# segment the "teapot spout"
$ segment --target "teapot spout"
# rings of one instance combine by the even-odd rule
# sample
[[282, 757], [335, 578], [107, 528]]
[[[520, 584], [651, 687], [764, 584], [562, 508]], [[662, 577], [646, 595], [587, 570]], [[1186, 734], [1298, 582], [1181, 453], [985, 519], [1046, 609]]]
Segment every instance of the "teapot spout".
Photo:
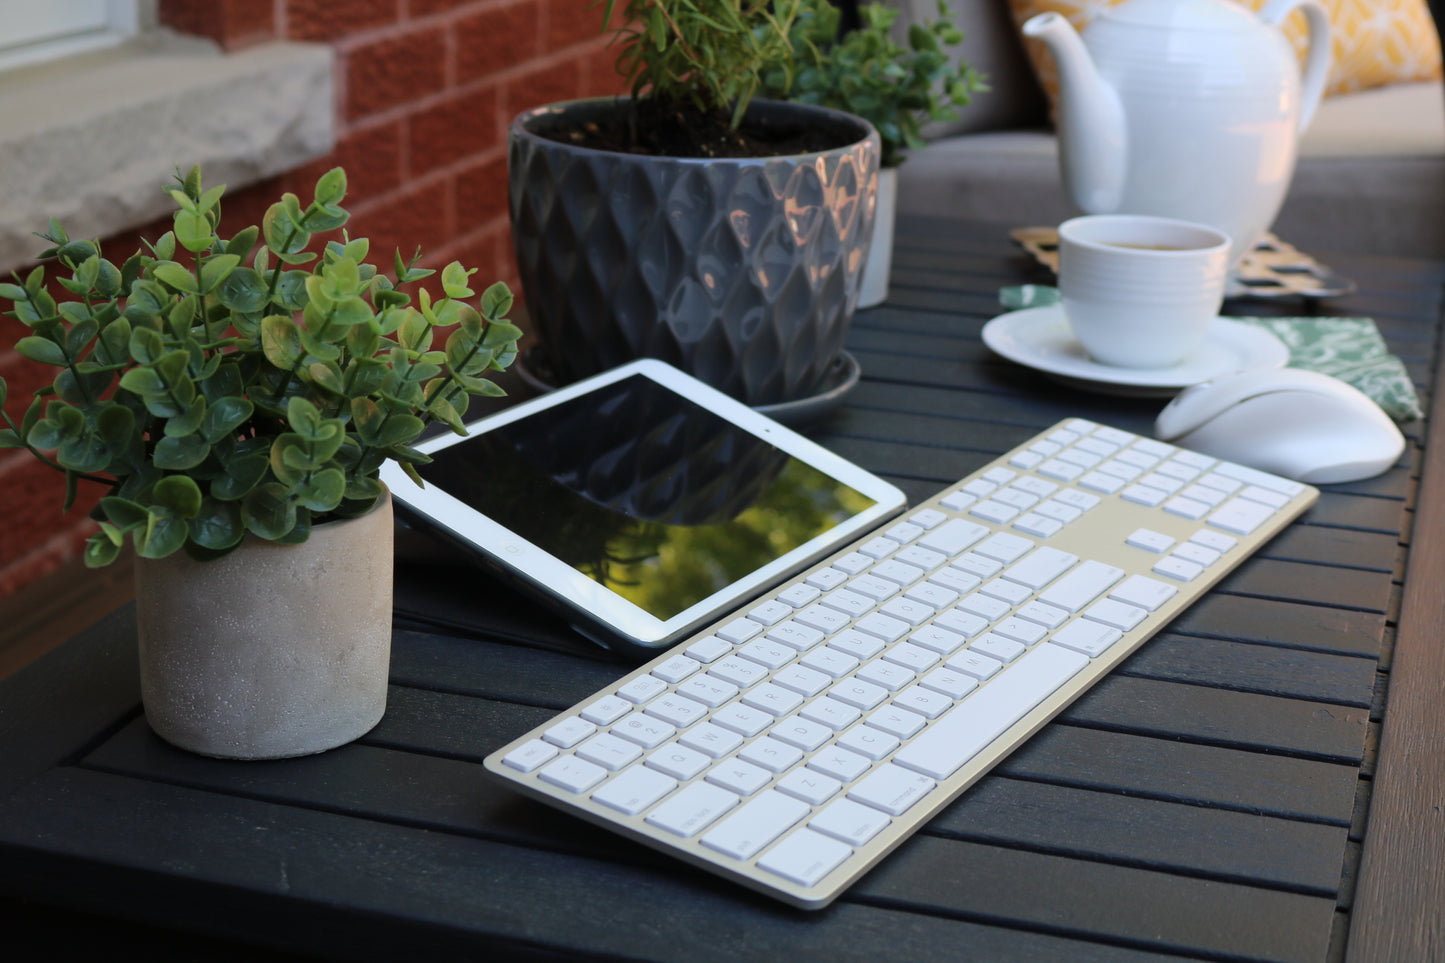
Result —
[[1116, 91], [1100, 74], [1081, 38], [1061, 14], [1050, 12], [1034, 16], [1023, 24], [1022, 34], [1040, 40], [1049, 48], [1057, 67], [1061, 90], [1056, 110], [1061, 170], [1065, 187], [1074, 202], [1086, 213], [1099, 214], [1117, 212], [1123, 197], [1127, 167], [1127, 131], [1122, 104]]

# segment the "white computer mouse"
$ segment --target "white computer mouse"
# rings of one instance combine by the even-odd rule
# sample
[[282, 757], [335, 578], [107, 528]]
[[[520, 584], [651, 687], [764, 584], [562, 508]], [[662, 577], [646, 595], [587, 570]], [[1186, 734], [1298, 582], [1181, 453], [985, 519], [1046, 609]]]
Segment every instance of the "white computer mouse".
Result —
[[1162, 410], [1155, 421], [1159, 439], [1224, 459], [1308, 483], [1335, 483], [1373, 477], [1397, 463], [1406, 443], [1398, 428], [1376, 403], [1357, 389], [1331, 376], [1301, 369], [1281, 368], [1243, 372], [1223, 376], [1185, 389]]

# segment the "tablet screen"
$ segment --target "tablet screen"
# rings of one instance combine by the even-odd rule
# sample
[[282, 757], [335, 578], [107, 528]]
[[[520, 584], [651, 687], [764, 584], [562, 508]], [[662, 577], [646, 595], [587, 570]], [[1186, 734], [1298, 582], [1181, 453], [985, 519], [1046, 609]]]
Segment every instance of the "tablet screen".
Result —
[[649, 378], [633, 374], [591, 392], [477, 434], [434, 452], [432, 463], [417, 466], [422, 478], [663, 621], [876, 504], [875, 500]]

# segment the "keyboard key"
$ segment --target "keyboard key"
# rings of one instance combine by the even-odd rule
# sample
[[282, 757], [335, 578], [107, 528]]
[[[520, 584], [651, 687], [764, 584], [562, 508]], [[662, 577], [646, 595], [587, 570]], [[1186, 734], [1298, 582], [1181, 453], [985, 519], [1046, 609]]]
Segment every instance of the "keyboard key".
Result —
[[852, 727], [839, 737], [836, 745], [865, 756], [869, 759], [877, 761], [885, 758], [899, 746], [899, 741], [895, 736], [865, 725]]
[[917, 543], [920, 547], [941, 553], [951, 558], [956, 556], [986, 536], [989, 530], [984, 526], [962, 519], [955, 518], [924, 534]]
[[861, 846], [890, 824], [892, 820], [882, 811], [844, 798], [830, 804], [813, 817], [808, 826], [813, 829], [854, 846]]
[[678, 782], [670, 776], [642, 765], [632, 767], [613, 778], [594, 793], [591, 798], [599, 803], [630, 816], [641, 812], [652, 805], [677, 787]]
[[810, 698], [825, 690], [833, 679], [824, 673], [802, 665], [793, 665], [785, 668], [772, 677], [775, 683]]
[[1003, 571], [1003, 577], [1034, 590], [1040, 589], [1074, 566], [1079, 561], [1078, 556], [1050, 546], [1045, 546], [1037, 549]]
[[833, 731], [842, 731], [861, 718], [862, 710], [839, 700], [826, 697], [812, 700], [800, 710], [799, 715], [806, 719], [828, 727]]
[[793, 610], [791, 605], [773, 598], [749, 610], [748, 617], [766, 626], [774, 625], [791, 615]]
[[870, 760], [862, 754], [834, 745], [825, 747], [808, 761], [807, 768], [822, 772], [845, 782], [851, 782], [870, 768]]
[[706, 781], [744, 797], [751, 795], [770, 783], [770, 775], [765, 769], [735, 757], [726, 760], [711, 770], [706, 777]]
[[1178, 589], [1166, 583], [1140, 575], [1132, 575], [1110, 592], [1109, 597], [1153, 612], [1178, 594]]
[[[639, 711], [631, 714], [613, 726], [609, 731], [613, 734], [629, 741], [645, 749], [654, 749], [677, 733], [676, 727], [662, 719], [654, 717]], [[596, 758], [592, 761], [602, 762]]]
[[870, 806], [892, 816], [901, 815], [936, 787], [935, 780], [895, 765], [889, 764], [881, 767], [855, 785], [847, 794], [848, 799]]
[[574, 756], [565, 756], [548, 764], [538, 772], [538, 778], [573, 793], [582, 793], [596, 785], [606, 777], [608, 771], [601, 766]]
[[700, 662], [685, 655], [680, 654], [674, 656], [652, 670], [651, 674], [670, 684], [675, 684], [700, 670], [702, 666]]
[[941, 667], [930, 672], [921, 679], [919, 684], [927, 688], [941, 693], [956, 701], [962, 698], [978, 686], [978, 681], [975, 677], [948, 667]]
[[577, 757], [596, 764], [610, 771], [618, 771], [631, 763], [641, 756], [643, 750], [638, 744], [609, 733], [599, 733], [577, 747], [574, 753]]
[[703, 782], [696, 782], [688, 785], [675, 795], [664, 801], [645, 817], [645, 822], [659, 827], [680, 837], [689, 838], [697, 834], [739, 803], [740, 799], [737, 795], [721, 787]]
[[1189, 537], [1190, 542], [1199, 544], [1222, 553], [1228, 552], [1238, 544], [1238, 540], [1234, 537], [1205, 529], [1196, 532]]
[[1021, 516], [1013, 522], [1012, 527], [1025, 534], [1041, 538], [1049, 537], [1057, 533], [1064, 526], [1062, 521], [1034, 512], [1028, 512]]
[[1274, 515], [1275, 511], [1272, 507], [1236, 496], [1215, 511], [1208, 519], [1208, 523], [1236, 535], [1246, 536], [1252, 534], [1257, 528]]
[[824, 596], [820, 604], [837, 610], [855, 618], [871, 610], [875, 604], [873, 600], [861, 594], [844, 589], [836, 591]]
[[1177, 496], [1164, 503], [1163, 509], [1172, 514], [1192, 520], [1198, 520], [1208, 514], [1212, 507], [1209, 503], [1198, 501], [1181, 496]]
[[558, 755], [558, 748], [540, 739], [531, 739], [504, 756], [503, 763], [523, 773], [529, 773]]
[[820, 805], [837, 794], [842, 787], [842, 782], [831, 777], [801, 767], [789, 773], [777, 782], [778, 790], [815, 806]]
[[738, 703], [731, 703], [714, 713], [711, 720], [719, 725], [732, 730], [746, 737], [756, 736], [774, 722], [774, 717], [758, 709]]
[[723, 640], [736, 644], [744, 642], [763, 632], [765, 626], [748, 618], [739, 618], [715, 630], [715, 634]]
[[617, 695], [635, 705], [641, 705], [665, 691], [668, 687], [667, 683], [656, 677], [649, 675], [644, 675], [631, 680], [626, 683], [617, 690]]
[[650, 716], [654, 716], [677, 728], [684, 728], [697, 722], [706, 716], [707, 706], [702, 703], [672, 692], [657, 699], [646, 708], [645, 713]]
[[1070, 612], [1077, 612], [1090, 602], [1101, 595], [1125, 575], [1123, 569], [1093, 560], [1087, 560], [1039, 594], [1040, 601], [1063, 608]]
[[1127, 631], [1142, 622], [1147, 615], [1147, 610], [1111, 599], [1104, 599], [1087, 608], [1083, 614], [1084, 618], [1100, 622], [1118, 629]]
[[1198, 577], [1205, 569], [1199, 563], [1187, 560], [1176, 555], [1171, 555], [1156, 562], [1152, 569], [1155, 573], [1163, 575], [1181, 582], [1188, 582]]
[[803, 752], [800, 748], [770, 737], [764, 737], [748, 744], [739, 753], [739, 758], [759, 766], [771, 773], [777, 774], [788, 770], [803, 758]]
[[1001, 662], [1008, 663], [1016, 659], [1026, 651], [1025, 646], [1018, 642], [990, 632], [981, 636], [970, 644], [970, 650], [989, 656]]
[[547, 729], [543, 736], [545, 741], [563, 749], [569, 749], [597, 731], [597, 725], [579, 717], [570, 717], [555, 724]]
[[762, 681], [767, 675], [767, 669], [755, 662], [736, 656], [727, 656], [708, 669], [707, 675], [733, 684], [741, 689], [745, 689]]
[[758, 867], [803, 886], [814, 886], [840, 865], [853, 853], [852, 848], [841, 842], [815, 832], [805, 829], [784, 840], [758, 860]]
[[709, 722], [683, 732], [678, 741], [682, 745], [704, 754], [714, 759], [721, 758], [739, 747], [743, 741], [743, 737], [738, 733]]
[[805, 580], [808, 584], [825, 592], [832, 590], [845, 582], [849, 576], [845, 571], [831, 567], [820, 570], [809, 575]]
[[807, 653], [800, 659], [800, 665], [812, 669], [836, 679], [844, 676], [856, 669], [859, 664], [859, 659], [831, 646]]
[[1051, 637], [1052, 642], [1091, 657], [1097, 657], [1122, 638], [1123, 633], [1116, 628], [1086, 619], [1080, 619], [1070, 623]]
[[952, 709], [894, 756], [894, 764], [935, 779], [946, 778], [1085, 667], [1089, 663], [1086, 656], [1046, 642], [1032, 651]]
[[646, 765], [679, 780], [689, 780], [703, 772], [711, 762], [710, 757], [705, 754], [675, 743], [656, 750], [646, 758]]
[[974, 547], [973, 553], [1007, 564], [1014, 562], [1035, 547], [1035, 541], [1005, 532], [999, 532], [989, 537]]
[[1170, 550], [1176, 542], [1174, 537], [1145, 528], [1139, 528], [1126, 538], [1126, 544], [1155, 553], [1161, 554]]
[[833, 737], [833, 729], [800, 716], [794, 716], [782, 721], [770, 731], [769, 735], [809, 752], [816, 751]]
[[780, 718], [792, 712], [804, 703], [804, 696], [770, 681], [744, 693], [741, 698], [743, 704], [767, 713], [776, 718]]
[[710, 664], [733, 650], [732, 644], [710, 635], [704, 637], [689, 645], [685, 651], [688, 656], [704, 664]]

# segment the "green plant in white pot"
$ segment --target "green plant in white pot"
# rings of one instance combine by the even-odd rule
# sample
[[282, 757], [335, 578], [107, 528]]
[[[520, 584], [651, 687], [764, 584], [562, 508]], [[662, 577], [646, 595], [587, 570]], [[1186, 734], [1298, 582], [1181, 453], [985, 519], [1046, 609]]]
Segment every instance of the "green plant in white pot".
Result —
[[891, 261], [896, 201], [897, 168], [906, 160], [906, 152], [926, 144], [923, 127], [929, 122], [957, 119], [956, 108], [969, 105], [973, 93], [988, 89], [981, 76], [971, 67], [951, 55], [948, 49], [962, 43], [963, 35], [950, 18], [945, 0], [938, 1], [938, 19], [910, 24], [904, 46], [893, 28], [900, 11], [876, 2], [860, 8], [861, 25], [843, 34], [840, 10], [827, 0], [805, 0], [790, 30], [793, 58], [790, 69], [773, 68], [762, 75], [761, 95], [837, 109], [866, 119], [880, 132], [881, 162], [877, 212], [858, 307], [874, 306], [886, 298]]
[[52, 221], [45, 253], [68, 272], [52, 295], [42, 266], [0, 288], [0, 303], [32, 332], [15, 345], [21, 356], [59, 369], [52, 383], [39, 389], [18, 422], [5, 413], [0, 448], [24, 448], [65, 475], [67, 511], [83, 483], [105, 486], [96, 511], [101, 529], [86, 546], [87, 565], [107, 565], [129, 539], [135, 546], [142, 693], [151, 727], [177, 745], [211, 755], [252, 759], [302, 754], [340, 745], [373, 727], [384, 711], [389, 654], [392, 582], [390, 497], [376, 476], [386, 458], [410, 467], [428, 459], [410, 447], [428, 424], [439, 420], [459, 432], [471, 396], [502, 394], [488, 376], [513, 360], [520, 331], [505, 318], [513, 299], [504, 284], [488, 287], [474, 308], [468, 270], [453, 262], [440, 272], [441, 296], [402, 290], [433, 274], [394, 256], [395, 281], [367, 262], [368, 240], [316, 237], [345, 225], [345, 174], [339, 167], [320, 177], [309, 205], [288, 193], [269, 208], [262, 223], [225, 238], [219, 233], [222, 186], [206, 190], [195, 167], [168, 191], [177, 203], [173, 229], [117, 265], [101, 256], [98, 243], [72, 239]]

